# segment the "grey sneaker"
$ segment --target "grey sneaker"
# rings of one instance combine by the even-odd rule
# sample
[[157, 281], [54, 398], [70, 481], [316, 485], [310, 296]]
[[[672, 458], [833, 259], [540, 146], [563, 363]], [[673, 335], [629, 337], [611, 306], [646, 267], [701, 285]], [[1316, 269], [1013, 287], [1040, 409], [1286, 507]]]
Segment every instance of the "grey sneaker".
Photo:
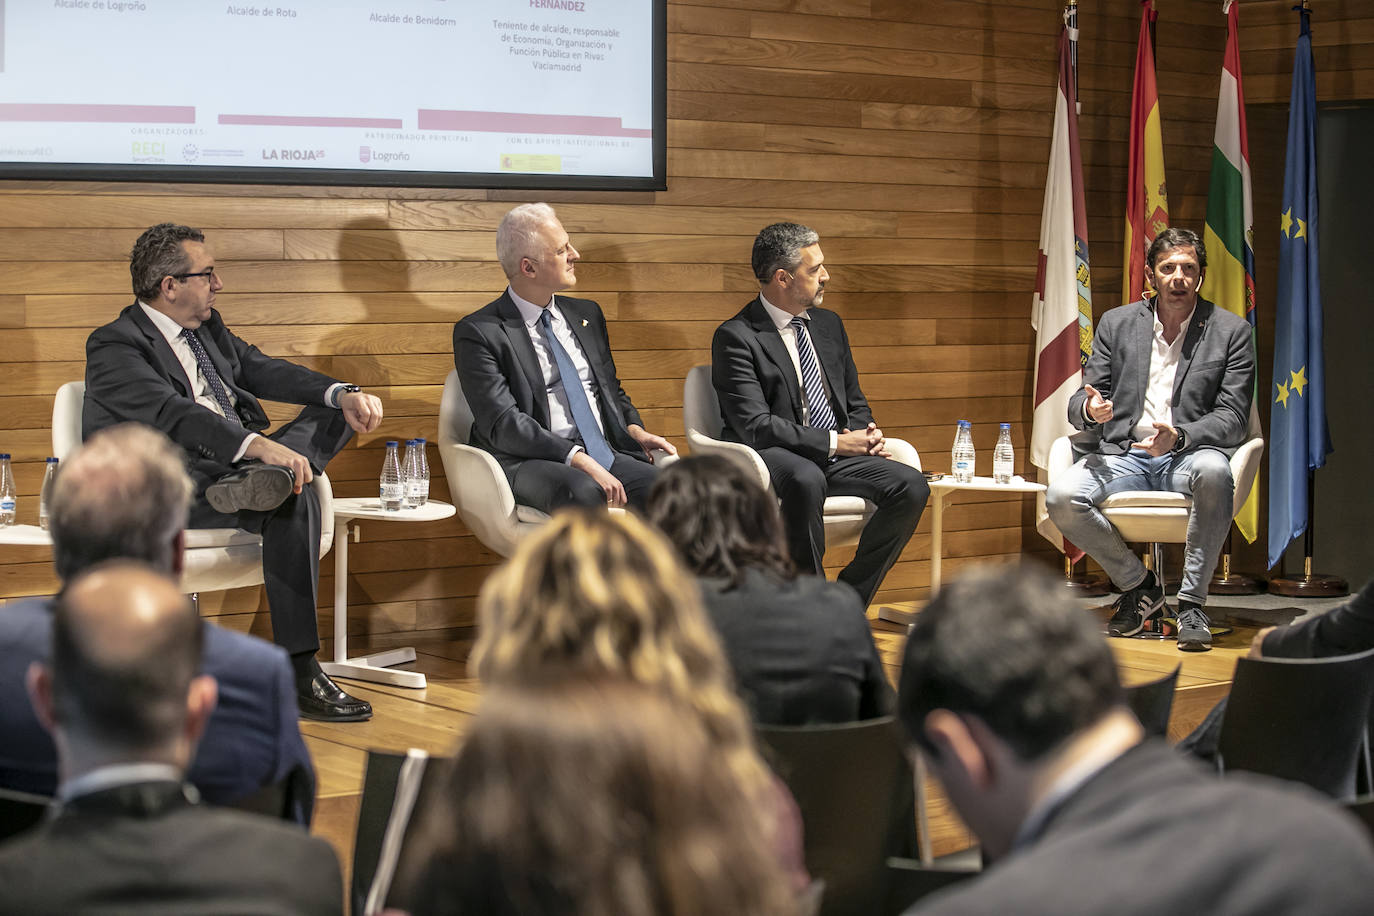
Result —
[[1123, 593], [1116, 603], [1116, 610], [1108, 624], [1108, 635], [1112, 637], [1133, 637], [1148, 627], [1157, 628], [1164, 615], [1165, 605], [1163, 590], [1153, 573], [1149, 573], [1142, 584]]
[[1177, 637], [1177, 648], [1182, 651], [1202, 652], [1210, 650], [1212, 639], [1209, 620], [1199, 605], [1187, 600], [1180, 602], [1177, 617], [1178, 632]]

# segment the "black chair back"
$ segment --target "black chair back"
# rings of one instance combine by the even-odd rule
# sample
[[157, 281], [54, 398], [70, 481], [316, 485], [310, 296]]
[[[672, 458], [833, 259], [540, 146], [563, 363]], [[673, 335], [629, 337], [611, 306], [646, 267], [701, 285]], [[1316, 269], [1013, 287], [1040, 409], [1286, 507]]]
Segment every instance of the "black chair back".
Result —
[[879, 913], [886, 896], [886, 859], [890, 856], [911, 857], [916, 847], [915, 795], [912, 769], [898, 723], [890, 716], [861, 722], [794, 727], [759, 727], [756, 732], [763, 751], [796, 800], [803, 818], [805, 862], [813, 878], [826, 882], [820, 912], [825, 916]]
[[1137, 717], [1149, 736], [1166, 738], [1176, 685], [1181, 668], [1181, 663], [1172, 673], [1161, 679], [1143, 684], [1129, 686], [1124, 688], [1127, 705]]
[[1364, 795], [1344, 803], [1345, 809], [1358, 819], [1374, 841], [1374, 795]]
[[1367, 733], [1374, 686], [1374, 649], [1354, 655], [1315, 659], [1239, 658], [1218, 741], [1218, 766], [1222, 771], [1245, 770], [1301, 782], [1338, 799], [1348, 799], [1356, 793], [1356, 775], [1362, 758], [1361, 749]]
[[298, 765], [290, 770], [282, 780], [261, 787], [256, 792], [232, 802], [228, 807], [298, 823], [308, 827], [314, 801], [314, 787], [309, 773], [304, 767]]
[[887, 897], [883, 912], [887, 916], [899, 916], [922, 898], [950, 886], [981, 874], [981, 869], [936, 865], [924, 866], [917, 860], [892, 858], [887, 861]]
[[[436, 783], [442, 776], [442, 767], [429, 765], [435, 761], [421, 752], [401, 753], [369, 750], [355, 836], [351, 889], [352, 905], [351, 912], [357, 916], [365, 916], [396, 900], [390, 889], [395, 868], [402, 859], [412, 823], [411, 813], [425, 804], [419, 798], [435, 790]], [[366, 905], [374, 883], [380, 881], [376, 895], [376, 906], [369, 910]]]
[[52, 798], [8, 789], [0, 789], [0, 841], [13, 837], [37, 826], [44, 818], [52, 802]]

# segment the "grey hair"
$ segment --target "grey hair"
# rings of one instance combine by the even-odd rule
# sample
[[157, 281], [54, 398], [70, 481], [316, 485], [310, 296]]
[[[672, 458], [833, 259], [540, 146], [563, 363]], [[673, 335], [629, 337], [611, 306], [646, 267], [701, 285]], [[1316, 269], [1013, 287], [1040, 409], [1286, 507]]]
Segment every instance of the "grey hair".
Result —
[[136, 241], [130, 255], [130, 271], [134, 295], [146, 302], [150, 302], [158, 297], [160, 284], [164, 277], [184, 272], [189, 265], [182, 243], [186, 241], [204, 242], [204, 234], [199, 230], [188, 226], [169, 223], [161, 223], [146, 230]]
[[520, 205], [506, 213], [497, 229], [496, 244], [497, 256], [505, 274], [509, 278], [518, 274], [521, 258], [533, 256], [534, 237], [542, 226], [557, 220], [555, 212], [547, 203], [539, 202]]
[[127, 559], [145, 562], [161, 573], [171, 574], [175, 566], [175, 537], [186, 526], [193, 487], [183, 463], [182, 453], [163, 435], [150, 427], [128, 422], [97, 432], [60, 465], [50, 498], [49, 514], [56, 572], [65, 583], [102, 560]]
[[757, 280], [764, 285], [770, 282], [775, 272], [779, 269], [794, 272], [801, 262], [803, 249], [819, 243], [819, 235], [813, 230], [801, 224], [781, 222], [766, 227], [760, 231], [754, 242], [752, 254], [752, 267]]

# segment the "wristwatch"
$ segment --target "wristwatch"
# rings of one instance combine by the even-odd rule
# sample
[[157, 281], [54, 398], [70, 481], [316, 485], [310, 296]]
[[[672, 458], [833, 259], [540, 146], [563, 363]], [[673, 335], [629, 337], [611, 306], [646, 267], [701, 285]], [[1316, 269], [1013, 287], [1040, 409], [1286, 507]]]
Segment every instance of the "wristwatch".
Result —
[[1181, 428], [1175, 428], [1176, 437], [1176, 442], [1172, 450], [1175, 453], [1183, 451], [1186, 447], [1186, 439], [1184, 430]]
[[333, 406], [336, 408], [340, 407], [342, 398], [345, 394], [350, 393], [358, 392], [362, 390], [361, 386], [354, 384], [345, 384], [335, 389], [333, 401]]

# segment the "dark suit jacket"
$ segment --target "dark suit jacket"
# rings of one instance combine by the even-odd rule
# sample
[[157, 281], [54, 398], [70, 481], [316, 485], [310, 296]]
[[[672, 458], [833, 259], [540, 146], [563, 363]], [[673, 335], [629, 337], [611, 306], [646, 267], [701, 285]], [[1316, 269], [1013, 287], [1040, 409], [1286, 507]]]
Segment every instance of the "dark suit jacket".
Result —
[[[456, 323], [453, 332], [455, 363], [461, 385], [474, 417], [469, 443], [493, 454], [509, 476], [521, 460], [536, 459], [563, 462], [576, 442], [550, 433], [546, 389], [529, 333], [514, 302], [507, 293]], [[602, 312], [594, 301], [558, 295], [555, 303], [565, 317], [586, 358], [597, 387], [597, 401], [608, 442], [616, 450], [647, 461], [647, 457], [626, 427], [642, 424], [641, 418], [619, 381]]]
[[1322, 797], [1293, 785], [1235, 773], [1222, 780], [1153, 739], [1123, 754], [1067, 798], [1031, 843], [991, 866], [985, 874], [918, 903], [909, 914], [1041, 914], [1063, 916], [1127, 913], [1136, 916], [1175, 916], [1179, 914], [1295, 916], [1348, 916], [1368, 912], [1374, 881], [1374, 847], [1358, 823]]
[[188, 803], [176, 782], [149, 782], [107, 790], [70, 801], [54, 819], [0, 847], [0, 914], [179, 914], [261, 914], [337, 916], [343, 912], [342, 883], [338, 860], [329, 844], [295, 827], [265, 817]]
[[[829, 432], [802, 424], [803, 397], [795, 368], [778, 331], [758, 297], [717, 329], [712, 342], [712, 381], [720, 403], [726, 437], [758, 449], [779, 446], [820, 463], [828, 457], [830, 442]], [[842, 321], [835, 312], [813, 306], [809, 311], [808, 331], [828, 386], [831, 407], [841, 428], [862, 429], [872, 420], [872, 413], [859, 385], [858, 376]]]
[[1315, 617], [1276, 629], [1266, 636], [1262, 649], [1264, 655], [1274, 657], [1314, 658], [1329, 657], [1360, 653], [1374, 647], [1374, 579], [1371, 579], [1351, 600]]
[[86, 390], [83, 413], [83, 437], [120, 422], [137, 421], [161, 430], [192, 457], [192, 471], [216, 477], [225, 472], [248, 431], [261, 432], [269, 423], [258, 398], [304, 405], [325, 405], [325, 393], [337, 380], [290, 362], [268, 357], [230, 332], [215, 309], [197, 333], [220, 376], [237, 397], [236, 409], [243, 422], [242, 427], [195, 402], [190, 381], [170, 346], [136, 302], [124, 309], [116, 320], [93, 331], [87, 342]]
[[[1187, 448], [1212, 447], [1231, 455], [1246, 439], [1255, 384], [1255, 355], [1251, 328], [1245, 320], [1199, 297], [1185, 336], [1175, 378], [1172, 403], [1174, 426], [1185, 432]], [[1084, 369], [1084, 384], [1093, 386], [1114, 405], [1114, 416], [1101, 426], [1084, 419], [1083, 409], [1087, 393], [1082, 387], [1070, 398], [1067, 418], [1076, 429], [1100, 432], [1100, 454], [1126, 454], [1135, 438], [1133, 431], [1143, 412], [1152, 351], [1154, 313], [1151, 302], [1144, 300], [1108, 310], [1097, 324], [1092, 353]]]
[[[300, 732], [292, 672], [285, 651], [261, 639], [206, 623], [202, 671], [217, 678], [220, 697], [197, 750], [188, 778], [208, 802], [225, 805], [246, 797], [262, 786], [282, 780], [292, 769], [301, 768], [307, 775], [310, 789], [295, 816], [300, 823], [309, 824], [314, 792], [314, 767]], [[31, 661], [48, 659], [51, 645], [50, 599], [32, 599], [11, 604], [0, 610], [0, 754], [0, 786], [50, 796], [56, 791], [56, 752], [50, 736], [37, 721], [25, 692], [24, 675]]]
[[751, 568], [739, 588], [728, 588], [726, 580], [700, 579], [705, 603], [735, 673], [736, 686], [757, 724], [787, 726], [820, 723], [841, 723], [882, 716], [893, 712], [894, 699], [857, 594], [847, 585], [804, 574], [786, 583]]

